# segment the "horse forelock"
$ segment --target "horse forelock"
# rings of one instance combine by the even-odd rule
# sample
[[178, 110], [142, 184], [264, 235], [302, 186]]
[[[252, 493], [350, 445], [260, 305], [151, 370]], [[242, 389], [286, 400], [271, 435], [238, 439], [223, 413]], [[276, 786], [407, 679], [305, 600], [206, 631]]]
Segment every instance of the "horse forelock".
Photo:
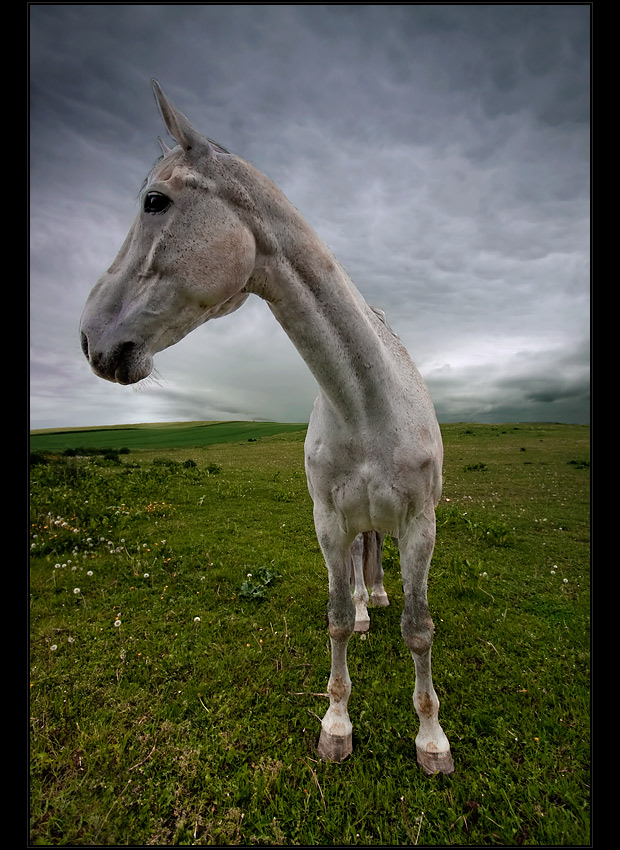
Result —
[[[139, 195], [156, 179], [164, 181], [170, 178], [175, 168], [178, 164], [178, 160], [183, 156], [184, 152], [180, 146], [176, 146], [160, 156], [155, 161], [140, 188]], [[230, 155], [231, 152], [218, 143], [208, 137], [207, 140], [212, 149], [218, 153]], [[201, 181], [197, 174], [192, 179], [188, 168], [188, 177], [190, 182], [195, 184], [196, 180]]]
[[151, 168], [143, 182], [139, 192], [140, 196], [144, 190], [152, 183], [156, 180], [165, 180], [169, 178], [177, 163], [179, 158], [182, 154], [182, 151], [178, 146], [167, 153], [160, 155]]

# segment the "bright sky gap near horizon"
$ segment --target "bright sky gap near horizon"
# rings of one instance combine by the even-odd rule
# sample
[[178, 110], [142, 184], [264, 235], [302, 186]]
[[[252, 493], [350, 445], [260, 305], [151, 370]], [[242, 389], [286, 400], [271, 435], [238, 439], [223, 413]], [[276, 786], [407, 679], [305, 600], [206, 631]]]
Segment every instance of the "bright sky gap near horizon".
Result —
[[30, 5], [30, 425], [31, 429], [190, 420], [262, 419], [307, 422], [317, 390], [313, 377], [265, 304], [253, 296], [235, 315], [209, 322], [155, 358], [156, 377], [134, 389], [96, 379], [81, 351], [78, 334], [80, 316], [90, 289], [115, 257], [138, 210], [138, 190], [160, 151], [157, 136], [166, 134], [150, 88], [153, 76], [195, 127], [272, 178], [331, 249], [369, 303], [383, 310], [428, 383], [440, 422], [590, 422], [590, 5], [81, 5]]

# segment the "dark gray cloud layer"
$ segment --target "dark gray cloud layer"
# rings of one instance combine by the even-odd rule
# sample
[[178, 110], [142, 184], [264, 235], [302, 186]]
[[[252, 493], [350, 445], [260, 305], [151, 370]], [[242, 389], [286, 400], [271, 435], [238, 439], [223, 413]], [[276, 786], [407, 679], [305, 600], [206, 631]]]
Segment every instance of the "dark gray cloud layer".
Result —
[[369, 302], [383, 308], [427, 380], [441, 421], [589, 421], [589, 7], [585, 5], [381, 5], [361, 6], [40, 5], [31, 7], [31, 426], [43, 427], [186, 419], [259, 418], [305, 421], [317, 389], [303, 362], [262, 302], [253, 298], [233, 317], [210, 323], [156, 358], [157, 377], [136, 389], [109, 385], [92, 376], [76, 338], [80, 313], [92, 285], [114, 257], [136, 213], [139, 186], [159, 152], [156, 136], [164, 131], [148, 82], [154, 76], [197, 128], [270, 175], [332, 249]]

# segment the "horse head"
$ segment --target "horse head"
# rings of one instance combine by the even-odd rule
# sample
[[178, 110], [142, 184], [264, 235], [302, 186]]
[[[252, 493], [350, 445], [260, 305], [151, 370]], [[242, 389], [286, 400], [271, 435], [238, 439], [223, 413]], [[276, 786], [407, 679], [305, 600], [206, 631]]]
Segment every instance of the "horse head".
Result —
[[150, 375], [154, 354], [172, 345], [207, 320], [228, 314], [239, 308], [249, 295], [244, 289], [255, 268], [257, 250], [267, 242], [253, 201], [239, 176], [247, 165], [197, 132], [167, 98], [156, 81], [152, 85], [166, 128], [177, 144], [171, 149], [162, 143], [164, 153], [147, 178], [140, 197], [140, 209], [114, 262], [96, 283], [89, 296], [80, 323], [81, 346], [95, 374], [113, 382], [132, 384]]

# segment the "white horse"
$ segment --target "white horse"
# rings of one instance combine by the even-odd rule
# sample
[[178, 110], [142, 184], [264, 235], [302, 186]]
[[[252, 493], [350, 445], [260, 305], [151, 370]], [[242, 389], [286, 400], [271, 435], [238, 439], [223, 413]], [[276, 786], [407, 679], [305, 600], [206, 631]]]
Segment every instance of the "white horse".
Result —
[[398, 541], [404, 597], [401, 632], [415, 662], [414, 705], [420, 721], [416, 740], [417, 760], [427, 774], [454, 772], [449, 743], [438, 721], [438, 702], [431, 676], [432, 621], [427, 604], [427, 576], [435, 539], [435, 508], [440, 498], [443, 450], [440, 432], [430, 397], [422, 379], [398, 338], [367, 304], [327, 247], [268, 177], [195, 131], [153, 80], [153, 87], [165, 125], [176, 143], [151, 170], [141, 196], [141, 208], [116, 259], [91, 290], [81, 321], [81, 346], [96, 376], [126, 385], [137, 382], [151, 374], [154, 353], [171, 346], [207, 320], [234, 312], [253, 293], [264, 299], [318, 381], [320, 392], [311, 414], [305, 445], [305, 464], [317, 535], [327, 566], [329, 581], [328, 627], [333, 652], [328, 688], [330, 705], [322, 721], [318, 750], [322, 760], [342, 761], [352, 750], [352, 727], [347, 708], [351, 687], [347, 664], [347, 644], [354, 629], [356, 608], [350, 591], [351, 547], [357, 535], [371, 531], [391, 534]]

